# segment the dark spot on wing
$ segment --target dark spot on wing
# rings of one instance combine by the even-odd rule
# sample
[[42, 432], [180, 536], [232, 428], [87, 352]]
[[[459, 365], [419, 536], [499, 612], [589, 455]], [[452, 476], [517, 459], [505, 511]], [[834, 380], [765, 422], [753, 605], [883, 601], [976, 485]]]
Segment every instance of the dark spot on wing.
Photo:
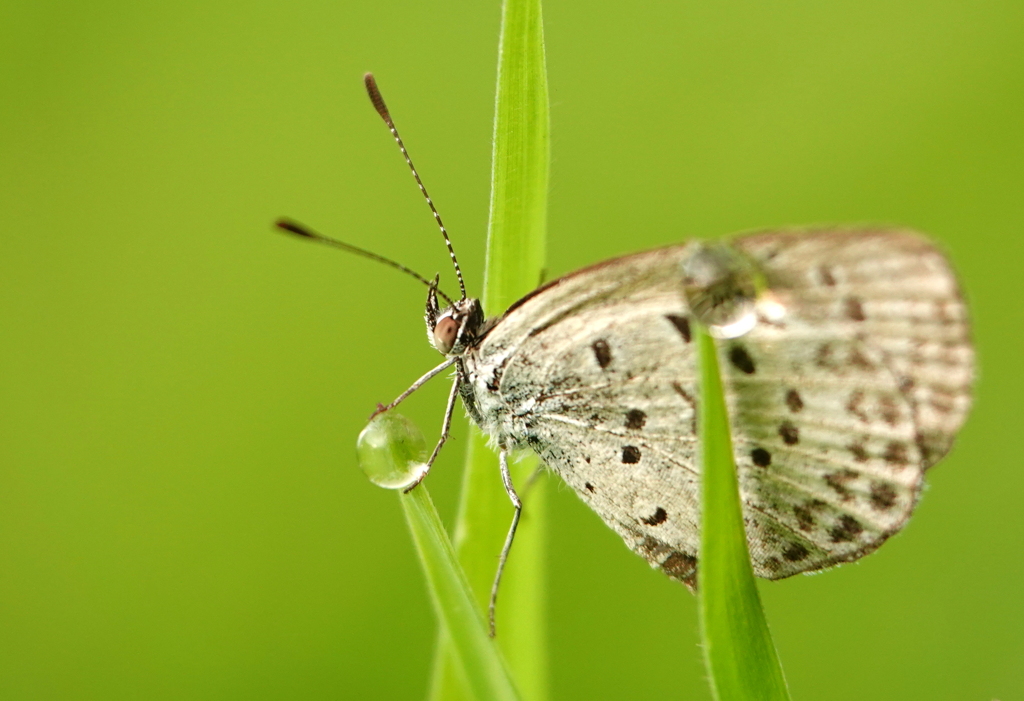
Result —
[[842, 501], [848, 501], [852, 496], [847, 486], [848, 482], [860, 476], [855, 470], [844, 469], [835, 472], [826, 474], [823, 478], [826, 484], [835, 491]]
[[850, 542], [862, 532], [863, 528], [859, 522], [854, 518], [848, 515], [843, 515], [839, 520], [836, 526], [829, 531], [832, 542], [836, 543], [843, 542]]
[[667, 512], [661, 507], [657, 507], [655, 513], [651, 516], [640, 519], [646, 524], [652, 526], [658, 525], [666, 521], [667, 517]]
[[595, 489], [591, 483], [587, 482], [586, 482], [584, 486], [585, 486], [586, 490], [592, 493], [594, 493]]
[[734, 344], [730, 347], [729, 354], [730, 362], [738, 369], [747, 374], [753, 374], [756, 369], [753, 360], [743, 346], [738, 344]]
[[799, 505], [793, 505], [793, 512], [797, 519], [799, 530], [808, 531], [812, 530], [816, 523], [815, 519], [810, 509], [805, 506]]
[[863, 444], [859, 443], [854, 443], [847, 446], [854, 458], [858, 462], [864, 462], [868, 460], [868, 454]]
[[873, 507], [881, 511], [887, 510], [893, 507], [897, 500], [897, 495], [895, 490], [891, 484], [876, 481], [871, 483], [870, 494], [870, 499]]
[[904, 466], [910, 463], [907, 453], [907, 446], [897, 441], [892, 441], [887, 444], [883, 458], [890, 464], [896, 466]]
[[873, 370], [874, 366], [868, 358], [858, 349], [854, 348], [850, 352], [848, 357], [849, 363], [853, 366], [863, 370]]
[[590, 456], [584, 456], [584, 459], [587, 464], [591, 464], [591, 460]]
[[823, 265], [819, 267], [818, 271], [822, 284], [829, 286], [836, 286], [836, 281], [831, 270], [828, 266]]
[[768, 467], [771, 463], [771, 454], [766, 450], [762, 448], [756, 448], [751, 451], [751, 458], [755, 465], [762, 467]]
[[592, 344], [592, 349], [599, 366], [603, 369], [607, 368], [612, 361], [612, 357], [609, 345], [605, 340], [599, 339]]
[[833, 349], [830, 343], [827, 342], [820, 345], [816, 351], [815, 362], [819, 367], [826, 368], [833, 368]]
[[799, 543], [791, 543], [782, 553], [783, 558], [791, 562], [796, 562], [806, 558], [809, 554], [809, 552], [805, 546]]
[[778, 431], [780, 436], [787, 445], [793, 445], [799, 443], [799, 432], [797, 427], [789, 421], [785, 421], [780, 426]]
[[647, 416], [642, 410], [636, 409], [632, 409], [626, 413], [626, 427], [630, 429], [639, 429], [643, 428], [646, 422]]
[[908, 392], [913, 389], [915, 385], [914, 380], [910, 377], [905, 376], [901, 376], [898, 381], [900, 390], [904, 392]]
[[852, 320], [857, 321], [864, 321], [866, 317], [865, 316], [862, 303], [858, 298], [850, 297], [844, 301], [844, 310], [847, 317]]
[[794, 389], [789, 389], [786, 394], [785, 400], [788, 407], [791, 412], [798, 412], [802, 410], [804, 406], [803, 400], [798, 392]]
[[927, 434], [920, 432], [916, 432], [915, 437], [915, 444], [918, 448], [922, 462], [922, 467], [926, 468], [930, 467], [947, 453], [949, 445], [948, 438], [941, 433], [936, 433], [930, 432]]
[[493, 371], [491, 376], [486, 385], [490, 391], [499, 391], [501, 383], [501, 381], [505, 368], [506, 359], [496, 366]]
[[683, 316], [669, 314], [665, 316], [674, 326], [683, 338], [686, 343], [691, 342], [691, 331], [688, 318]]
[[[636, 546], [641, 554], [648, 558], [654, 558], [669, 547], [656, 538], [649, 536], [644, 536], [642, 541]], [[629, 529], [638, 536], [642, 535], [639, 530]]]
[[879, 408], [883, 421], [890, 426], [895, 426], [900, 416], [897, 404], [894, 398], [890, 396], [884, 396], [879, 399]]
[[637, 447], [628, 445], [623, 447], [621, 461], [626, 464], [635, 464], [639, 462], [641, 458], [641, 452]]
[[856, 417], [863, 422], [869, 422], [869, 417], [861, 406], [865, 398], [864, 392], [860, 390], [855, 390], [851, 393], [845, 408], [848, 412]]
[[668, 575], [674, 578], [687, 582], [693, 580], [696, 571], [697, 559], [690, 555], [676, 551], [673, 551], [661, 565], [662, 570]]

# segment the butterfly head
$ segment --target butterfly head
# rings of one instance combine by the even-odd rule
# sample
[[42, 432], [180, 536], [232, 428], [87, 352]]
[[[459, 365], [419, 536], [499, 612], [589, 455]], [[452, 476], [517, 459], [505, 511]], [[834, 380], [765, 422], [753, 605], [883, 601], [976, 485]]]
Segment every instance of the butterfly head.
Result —
[[435, 282], [428, 292], [425, 318], [427, 330], [428, 340], [433, 347], [444, 355], [461, 355], [478, 340], [484, 326], [484, 314], [479, 300], [470, 298], [459, 299], [442, 309], [438, 305]]

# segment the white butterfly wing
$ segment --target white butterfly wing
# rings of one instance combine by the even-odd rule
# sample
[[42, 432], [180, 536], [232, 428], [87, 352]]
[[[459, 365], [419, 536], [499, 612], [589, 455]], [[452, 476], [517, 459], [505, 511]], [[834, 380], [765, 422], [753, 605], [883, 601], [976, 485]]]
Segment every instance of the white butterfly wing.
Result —
[[467, 368], [475, 382], [475, 397], [483, 417], [482, 428], [507, 447], [530, 446], [635, 550], [682, 580], [692, 580], [699, 537], [699, 476], [695, 468], [695, 360], [684, 302], [679, 292], [678, 267], [683, 258], [682, 245], [621, 258], [573, 273], [544, 287], [515, 305], [486, 337], [475, 355], [467, 358]]
[[741, 238], [734, 244], [759, 262], [775, 301], [786, 311], [775, 324], [764, 319], [745, 337], [721, 344], [722, 369], [728, 388], [736, 456], [747, 515], [755, 511], [767, 515], [748, 524], [752, 556], [762, 576], [780, 577], [857, 558], [875, 549], [905, 524], [919, 496], [924, 471], [948, 451], [970, 405], [973, 359], [966, 308], [946, 259], [932, 244], [910, 231], [869, 231], [773, 232]]
[[[922, 471], [947, 451], [968, 407], [972, 362], [965, 312], [954, 279], [940, 253], [917, 236], [895, 232], [831, 232], [770, 233], [741, 238], [734, 244], [759, 262], [784, 317], [773, 322], [765, 318], [744, 338], [719, 343], [752, 559], [757, 575], [778, 578], [856, 558], [875, 548], [905, 523], [920, 491]], [[695, 363], [679, 269], [687, 248], [676, 246], [617, 259], [574, 273], [537, 291], [510, 309], [467, 362], [484, 430], [509, 447], [529, 445], [638, 553], [671, 575], [692, 585], [699, 542], [699, 470], [695, 455]]]

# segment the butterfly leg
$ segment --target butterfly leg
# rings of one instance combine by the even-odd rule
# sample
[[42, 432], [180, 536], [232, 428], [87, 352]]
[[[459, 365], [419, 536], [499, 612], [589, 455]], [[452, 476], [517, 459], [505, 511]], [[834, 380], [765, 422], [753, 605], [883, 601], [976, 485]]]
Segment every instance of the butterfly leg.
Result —
[[423, 481], [427, 475], [433, 463], [439, 454], [442, 447], [448, 438], [454, 409], [457, 399], [462, 379], [461, 375], [457, 375], [453, 381], [452, 387], [446, 408], [440, 438], [428, 460], [425, 468], [413, 484], [403, 490], [403, 493], [408, 493]]
[[499, 585], [521, 515], [522, 507], [521, 501], [513, 486], [508, 465], [508, 451], [502, 448], [499, 455], [501, 475], [505, 489], [515, 509], [511, 525], [499, 558], [498, 567], [491, 591], [489, 607], [489, 620], [490, 636], [495, 637], [495, 619], [496, 601]]
[[370, 417], [371, 420], [378, 415], [394, 408], [410, 395], [424, 384], [435, 376], [451, 366], [458, 360], [458, 356], [453, 356], [438, 366], [434, 368], [417, 380], [405, 391], [391, 403], [385, 406], [378, 405], [377, 409]]

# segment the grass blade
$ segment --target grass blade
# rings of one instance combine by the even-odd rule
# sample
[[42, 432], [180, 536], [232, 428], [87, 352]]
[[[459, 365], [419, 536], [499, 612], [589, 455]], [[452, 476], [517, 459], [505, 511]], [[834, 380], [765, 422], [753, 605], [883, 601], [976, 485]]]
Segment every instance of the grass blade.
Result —
[[[492, 168], [492, 184], [483, 305], [488, 314], [498, 314], [539, 284], [545, 256], [549, 152], [549, 113], [540, 0], [506, 0], [503, 6], [497, 81]], [[543, 519], [546, 487], [542, 478], [524, 495], [521, 490], [537, 463], [532, 456], [513, 467], [513, 477], [524, 499], [523, 517], [501, 588], [498, 610], [498, 640], [515, 675], [524, 699], [542, 701], [547, 697], [547, 665], [543, 586]], [[485, 611], [499, 552], [512, 515], [512, 507], [500, 483], [497, 459], [478, 430], [472, 427], [456, 529], [456, 549], [479, 607]], [[467, 697], [458, 680], [442, 635], [438, 650], [431, 696], [434, 701], [453, 701]]]
[[400, 491], [400, 499], [425, 575], [433, 606], [445, 635], [452, 675], [457, 675], [459, 689], [472, 699], [512, 701], [519, 698], [496, 645], [488, 636], [481, 613], [455, 554], [455, 550], [438, 516], [425, 486], [421, 484], [409, 493], [401, 492], [422, 478], [428, 453], [424, 437], [416, 425], [394, 410], [372, 418], [356, 440], [359, 466], [375, 485]]
[[492, 189], [483, 305], [493, 313], [503, 310], [538, 285], [545, 256], [549, 154], [550, 148], [548, 99], [540, 0], [506, 0], [503, 9], [502, 33], [500, 38], [492, 166]]
[[488, 636], [482, 616], [467, 582], [458, 564], [454, 549], [435, 509], [424, 484], [409, 493], [400, 495], [400, 500], [415, 543], [427, 581], [433, 605], [450, 643], [449, 648], [463, 674], [463, 679], [473, 698], [499, 701], [514, 701], [519, 698], [495, 644]]
[[784, 676], [760, 601], [749, 557], [725, 402], [714, 341], [698, 324], [697, 335], [701, 395], [699, 428], [702, 466], [702, 536], [699, 566], [700, 617], [705, 657], [714, 696], [720, 701], [788, 701], [789, 695]]

